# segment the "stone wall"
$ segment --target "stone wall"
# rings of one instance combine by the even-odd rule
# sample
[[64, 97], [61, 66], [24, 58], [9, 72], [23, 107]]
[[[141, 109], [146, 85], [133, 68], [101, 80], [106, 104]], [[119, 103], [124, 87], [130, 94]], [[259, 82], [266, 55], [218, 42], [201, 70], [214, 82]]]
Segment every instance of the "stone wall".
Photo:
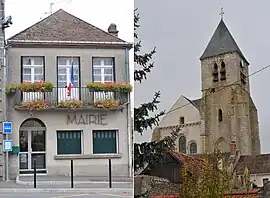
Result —
[[[256, 113], [252, 111], [253, 116], [250, 115], [250, 102], [249, 83], [248, 79], [245, 85], [240, 83], [240, 71], [244, 70], [245, 75], [248, 75], [248, 62], [241, 62], [244, 64], [244, 68], [240, 68], [240, 61], [242, 61], [241, 57], [236, 53], [229, 53], [226, 54], [202, 60], [201, 65], [202, 85], [203, 99], [201, 103], [201, 120], [203, 128], [201, 131], [201, 140], [205, 145], [204, 149], [202, 144], [202, 150], [209, 152], [213, 152], [214, 148], [219, 145], [222, 145], [222, 149], [225, 153], [229, 151], [229, 141], [236, 141], [237, 147], [240, 151], [241, 154], [252, 154], [251, 123], [254, 124], [254, 130], [258, 131], [256, 124]], [[223, 81], [213, 82], [213, 78], [212, 73], [214, 64], [218, 64], [218, 69], [220, 72], [220, 67], [222, 60], [226, 66], [226, 80]], [[222, 109], [222, 121], [219, 121], [219, 109]], [[257, 134], [254, 139], [258, 142]], [[256, 150], [258, 150], [259, 144], [257, 143]]]

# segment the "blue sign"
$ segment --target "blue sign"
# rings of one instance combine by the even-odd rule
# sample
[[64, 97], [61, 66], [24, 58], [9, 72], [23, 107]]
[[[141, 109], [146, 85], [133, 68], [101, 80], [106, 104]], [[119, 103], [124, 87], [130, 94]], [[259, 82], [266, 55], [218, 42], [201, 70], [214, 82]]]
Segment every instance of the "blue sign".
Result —
[[3, 122], [3, 133], [6, 134], [11, 134], [12, 132], [12, 122]]
[[12, 151], [12, 140], [3, 140], [3, 148], [4, 152]]

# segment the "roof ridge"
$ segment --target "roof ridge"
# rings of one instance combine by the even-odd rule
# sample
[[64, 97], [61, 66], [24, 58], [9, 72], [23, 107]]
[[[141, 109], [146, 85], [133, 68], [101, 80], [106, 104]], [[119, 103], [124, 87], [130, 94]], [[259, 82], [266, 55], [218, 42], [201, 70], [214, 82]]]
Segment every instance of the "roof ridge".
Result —
[[12, 44], [12, 42], [18, 42], [27, 43], [27, 41], [37, 42], [48, 41], [47, 43], [54, 43], [57, 41], [65, 43], [66, 42], [105, 42], [113, 43], [111, 42], [123, 43], [119, 45], [131, 45], [127, 42], [117, 36], [110, 33], [70, 13], [62, 9], [57, 10], [57, 11], [32, 25], [7, 39], [8, 42]]
[[114, 35], [109, 33], [106, 31], [102, 29], [97, 27], [98, 26], [93, 25], [86, 21], [68, 12], [62, 9], [58, 10], [60, 11], [61, 10], [73, 17], [81, 21], [82, 22], [83, 22], [89, 25], [89, 26], [93, 26], [92, 27], [105, 33], [118, 39], [122, 40], [122, 42], [127, 42]]

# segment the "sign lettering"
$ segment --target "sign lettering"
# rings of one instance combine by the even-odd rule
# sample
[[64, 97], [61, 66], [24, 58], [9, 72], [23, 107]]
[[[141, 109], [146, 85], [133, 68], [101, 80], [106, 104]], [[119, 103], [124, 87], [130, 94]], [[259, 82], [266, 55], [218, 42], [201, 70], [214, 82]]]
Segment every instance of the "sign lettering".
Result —
[[101, 115], [95, 114], [82, 114], [78, 115], [74, 114], [68, 114], [67, 117], [67, 124], [85, 125], [107, 125], [106, 120], [106, 114], [99, 114]]

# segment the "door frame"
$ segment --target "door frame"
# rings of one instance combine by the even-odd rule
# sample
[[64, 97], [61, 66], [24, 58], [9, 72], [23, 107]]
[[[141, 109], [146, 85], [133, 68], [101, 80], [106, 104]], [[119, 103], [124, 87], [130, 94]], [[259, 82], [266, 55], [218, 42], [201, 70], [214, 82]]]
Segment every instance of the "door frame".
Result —
[[[45, 154], [45, 169], [37, 169], [37, 173], [47, 173], [47, 157], [46, 159], [47, 153], [46, 128], [47, 127], [20, 127], [19, 132], [19, 138], [20, 136], [20, 132], [23, 131], [27, 131], [28, 151], [26, 152], [19, 152], [18, 157], [18, 165], [19, 175], [25, 175], [33, 174], [32, 163], [32, 154]], [[45, 134], [45, 151], [32, 151], [31, 140], [32, 142], [32, 131], [43, 131]], [[20, 158], [21, 154], [26, 154], [28, 155], [27, 160], [27, 164], [28, 168], [26, 169], [20, 169]], [[20, 143], [20, 137], [19, 139], [19, 145]]]

